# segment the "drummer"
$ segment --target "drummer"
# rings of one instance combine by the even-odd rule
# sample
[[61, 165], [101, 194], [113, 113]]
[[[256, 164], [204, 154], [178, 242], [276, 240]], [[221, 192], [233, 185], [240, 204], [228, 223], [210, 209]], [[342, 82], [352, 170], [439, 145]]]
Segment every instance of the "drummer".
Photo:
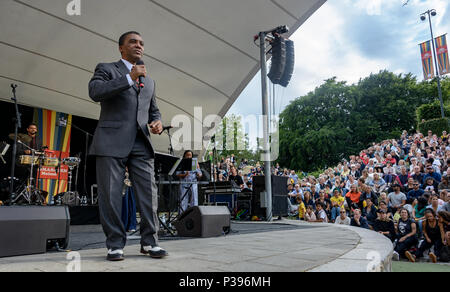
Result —
[[[29, 147], [35, 150], [40, 151], [42, 150], [42, 141], [38, 135], [37, 136], [38, 130], [38, 126], [34, 123], [30, 123], [27, 129], [27, 133], [21, 136], [18, 136], [20, 141], [27, 145]], [[19, 143], [18, 142], [17, 149], [17, 155], [32, 155], [31, 150], [30, 150], [23, 145]]]
[[[18, 134], [18, 140], [23, 143], [17, 143], [16, 166], [16, 171], [15, 176], [21, 180], [25, 180], [30, 176], [29, 169], [29, 165], [23, 165], [21, 162], [20, 157], [26, 155], [32, 155], [31, 150], [22, 144], [26, 145], [31, 148], [38, 151], [42, 151], [42, 141], [38, 135], [37, 136], [38, 130], [38, 126], [34, 123], [30, 123], [27, 129], [27, 133], [22, 134]], [[34, 168], [33, 174], [36, 175], [37, 168]], [[9, 138], [14, 138], [13, 136]]]

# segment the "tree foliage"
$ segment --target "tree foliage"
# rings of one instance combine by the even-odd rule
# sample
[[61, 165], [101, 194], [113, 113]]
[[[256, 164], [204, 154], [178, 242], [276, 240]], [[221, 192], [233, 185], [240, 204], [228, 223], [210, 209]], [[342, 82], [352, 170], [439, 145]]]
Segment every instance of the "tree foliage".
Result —
[[[280, 156], [279, 161], [282, 166], [305, 171], [310, 171], [335, 165], [343, 158], [356, 153], [369, 146], [373, 142], [377, 142], [387, 139], [399, 137], [403, 130], [414, 131], [417, 124], [416, 119], [416, 107], [435, 101], [437, 95], [436, 82], [418, 82], [412, 74], [399, 75], [386, 71], [381, 71], [350, 85], [332, 78], [327, 80], [320, 86], [305, 96], [296, 99], [280, 114]], [[443, 80], [444, 100], [448, 100], [450, 92], [450, 80]]]

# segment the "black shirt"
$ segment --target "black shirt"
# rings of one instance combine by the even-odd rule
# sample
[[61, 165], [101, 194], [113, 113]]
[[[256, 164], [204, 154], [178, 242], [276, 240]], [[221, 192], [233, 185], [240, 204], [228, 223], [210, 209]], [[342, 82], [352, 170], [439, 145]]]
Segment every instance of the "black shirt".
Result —
[[411, 233], [412, 231], [412, 225], [413, 223], [416, 224], [412, 219], [408, 219], [405, 221], [403, 221], [400, 217], [398, 224], [398, 235], [401, 237], [406, 236], [406, 235]]
[[392, 220], [384, 221], [377, 219], [376, 221], [375, 219], [374, 225], [373, 227], [376, 232], [389, 232], [391, 237], [394, 237], [395, 233], [395, 230], [394, 223]]
[[229, 177], [229, 181], [233, 181], [239, 186], [243, 184], [244, 184], [244, 183], [241, 176], [237, 175], [236, 176], [230, 175]]

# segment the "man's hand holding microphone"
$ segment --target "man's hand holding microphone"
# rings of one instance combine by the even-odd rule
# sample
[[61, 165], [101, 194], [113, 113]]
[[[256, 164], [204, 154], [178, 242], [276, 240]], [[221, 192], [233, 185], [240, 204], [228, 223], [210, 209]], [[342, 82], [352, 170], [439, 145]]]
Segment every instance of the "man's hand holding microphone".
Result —
[[[144, 83], [143, 81], [147, 74], [146, 68], [143, 61], [141, 60], [136, 63], [136, 65], [132, 67], [130, 74], [131, 79], [134, 80], [138, 80], [139, 78], [139, 84], [140, 88], [144, 88]], [[160, 134], [163, 130], [162, 122], [159, 120], [155, 120], [157, 121], [154, 121], [149, 124], [150, 130], [152, 134]]]

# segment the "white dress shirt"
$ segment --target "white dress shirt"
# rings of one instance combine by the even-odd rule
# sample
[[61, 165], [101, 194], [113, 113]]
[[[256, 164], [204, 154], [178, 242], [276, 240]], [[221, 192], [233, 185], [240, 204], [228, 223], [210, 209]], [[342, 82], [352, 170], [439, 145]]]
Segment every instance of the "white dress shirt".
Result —
[[[132, 64], [128, 61], [124, 59], [121, 59], [121, 60], [125, 65], [129, 71], [130, 73], [134, 65]], [[134, 82], [131, 77], [130, 74], [127, 74], [126, 76], [131, 87], [132, 86], [134, 85]]]

